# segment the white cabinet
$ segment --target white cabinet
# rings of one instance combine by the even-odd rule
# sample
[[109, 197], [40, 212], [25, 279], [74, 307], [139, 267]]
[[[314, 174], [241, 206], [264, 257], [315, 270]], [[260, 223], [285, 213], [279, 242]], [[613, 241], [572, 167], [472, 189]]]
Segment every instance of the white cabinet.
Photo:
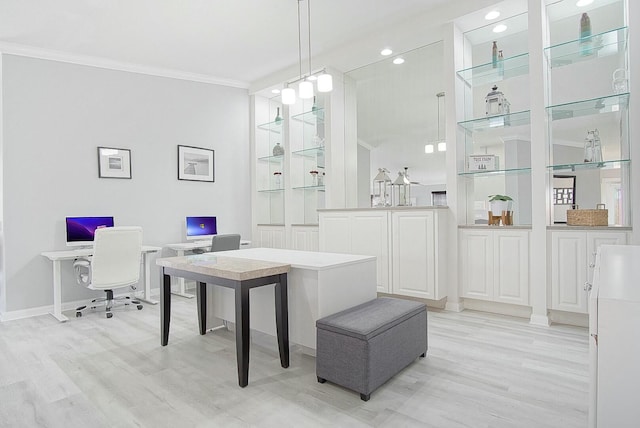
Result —
[[319, 226], [314, 226], [292, 225], [292, 249], [306, 251], [313, 251], [317, 252], [319, 248], [318, 235]]
[[627, 237], [626, 232], [614, 231], [589, 231], [582, 230], [578, 231], [551, 231], [551, 252], [550, 256], [551, 276], [551, 309], [579, 313], [587, 313], [587, 293], [584, 285], [592, 280], [595, 255], [599, 246], [603, 244], [611, 244], [622, 245], [627, 243]]
[[445, 245], [446, 239], [438, 239], [440, 234], [445, 230], [443, 225], [437, 223], [444, 221], [442, 216], [437, 216], [435, 210], [428, 211], [401, 211], [392, 213], [392, 251], [393, 293], [409, 296], [436, 300], [440, 300], [446, 296], [446, 266], [444, 266], [446, 250]]
[[462, 297], [522, 305], [529, 305], [529, 231], [523, 230], [461, 229], [460, 234], [460, 276], [462, 284]]
[[324, 212], [320, 211], [320, 226], [319, 247], [321, 252], [330, 252], [377, 256], [377, 280], [378, 292], [390, 293], [389, 282], [389, 254], [390, 243], [389, 236], [389, 211], [334, 211]]
[[284, 249], [286, 244], [285, 230], [284, 226], [257, 225], [257, 229], [258, 238], [256, 247], [277, 248]]
[[374, 209], [332, 210], [320, 211], [320, 251], [367, 255], [373, 255], [377, 257], [378, 292], [396, 294], [435, 300], [439, 300], [446, 297], [447, 276], [446, 261], [447, 248], [446, 227], [446, 209], [411, 208], [409, 209]]

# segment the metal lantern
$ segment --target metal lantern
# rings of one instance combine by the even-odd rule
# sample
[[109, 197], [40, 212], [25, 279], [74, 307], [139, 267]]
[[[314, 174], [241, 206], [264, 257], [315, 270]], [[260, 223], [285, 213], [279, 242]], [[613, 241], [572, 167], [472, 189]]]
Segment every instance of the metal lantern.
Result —
[[508, 114], [510, 109], [509, 104], [504, 95], [501, 91], [498, 91], [497, 85], [494, 85], [491, 92], [488, 93], [485, 98], [485, 102], [486, 116], [491, 116]]
[[391, 180], [387, 174], [389, 171], [385, 168], [379, 168], [378, 173], [375, 177], [373, 181], [373, 186], [372, 207], [379, 207], [390, 206], [389, 188], [391, 184]]
[[409, 168], [405, 168], [405, 171], [399, 171], [398, 176], [393, 183], [393, 193], [394, 205], [399, 206], [410, 206], [410, 182], [408, 178], [407, 169]]

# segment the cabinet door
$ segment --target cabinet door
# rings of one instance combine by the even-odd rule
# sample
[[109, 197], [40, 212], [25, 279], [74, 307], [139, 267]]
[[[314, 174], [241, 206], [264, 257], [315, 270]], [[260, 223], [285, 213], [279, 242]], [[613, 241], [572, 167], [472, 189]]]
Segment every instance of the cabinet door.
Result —
[[350, 227], [351, 237], [351, 254], [368, 255], [377, 257], [377, 278], [378, 292], [390, 293], [389, 280], [390, 282], [389, 249], [388, 212], [358, 212], [352, 214]]
[[587, 294], [584, 290], [584, 284], [586, 280], [587, 268], [586, 232], [552, 232], [551, 264], [552, 309], [581, 313], [587, 313]]
[[487, 300], [492, 300], [493, 296], [493, 260], [494, 256], [493, 247], [493, 238], [490, 231], [464, 230], [460, 232], [460, 243], [459, 247], [460, 257], [460, 266], [459, 273], [462, 284], [462, 296], [468, 298]]
[[627, 236], [625, 232], [616, 232], [601, 231], [597, 232], [587, 232], [587, 281], [592, 283], [593, 277], [593, 272], [595, 265], [595, 261], [597, 250], [600, 245], [625, 245], [627, 242]]
[[257, 228], [258, 234], [258, 243], [257, 247], [276, 248], [285, 248], [285, 231], [284, 227], [261, 226]]
[[422, 298], [433, 299], [439, 299], [435, 292], [435, 248], [434, 213], [430, 211], [421, 213], [401, 212], [395, 212], [392, 216], [392, 231], [393, 241], [392, 252], [393, 266], [392, 270], [393, 280], [392, 293]]
[[494, 236], [494, 300], [501, 302], [525, 305], [529, 305], [529, 236], [527, 231], [495, 231]]
[[292, 227], [292, 248], [296, 250], [307, 251], [318, 251], [318, 227]]
[[350, 231], [351, 213], [320, 213], [319, 222], [319, 226], [321, 231], [319, 246], [320, 251], [325, 252], [344, 253], [351, 254], [351, 235]]

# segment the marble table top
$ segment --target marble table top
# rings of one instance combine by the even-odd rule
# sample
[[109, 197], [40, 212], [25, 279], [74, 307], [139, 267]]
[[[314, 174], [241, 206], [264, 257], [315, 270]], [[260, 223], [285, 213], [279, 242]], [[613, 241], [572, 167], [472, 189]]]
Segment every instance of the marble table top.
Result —
[[282, 263], [266, 261], [219, 256], [212, 253], [206, 253], [204, 254], [192, 255], [180, 257], [161, 258], [156, 260], [156, 264], [160, 266], [228, 279], [241, 281], [285, 273], [290, 271], [291, 265], [286, 263]]

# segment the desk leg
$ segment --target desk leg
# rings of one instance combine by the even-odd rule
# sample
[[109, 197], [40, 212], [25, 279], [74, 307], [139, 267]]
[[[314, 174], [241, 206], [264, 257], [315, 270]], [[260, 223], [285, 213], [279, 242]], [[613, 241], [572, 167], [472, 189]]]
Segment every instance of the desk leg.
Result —
[[146, 251], [143, 255], [144, 273], [144, 288], [143, 297], [138, 299], [146, 303], [154, 305], [158, 304], [158, 301], [151, 299], [151, 283], [150, 264], [149, 259], [150, 253]]
[[289, 367], [289, 348], [288, 325], [288, 302], [287, 279], [287, 274], [279, 274], [279, 282], [275, 286], [275, 297], [276, 319], [277, 336], [281, 365], [284, 369]]
[[[185, 279], [181, 277], [177, 277], [178, 290], [174, 292], [172, 292], [172, 294], [187, 298], [192, 298], [196, 297], [192, 294], [186, 293], [186, 290]], [[180, 257], [184, 256], [184, 250], [176, 250], [176, 254]]]
[[239, 386], [246, 387], [248, 383], [249, 359], [250, 325], [249, 327], [249, 288], [240, 281], [238, 285], [235, 289], [235, 310], [236, 332], [236, 343], [237, 365]]
[[68, 320], [68, 318], [62, 314], [61, 307], [61, 273], [60, 260], [54, 260], [53, 263], [53, 312], [50, 314], [61, 322], [64, 322]]
[[161, 287], [160, 305], [161, 315], [161, 345], [166, 346], [168, 342], [170, 321], [171, 299], [171, 277], [164, 273], [164, 267], [162, 273], [163, 279]]
[[202, 282], [197, 282], [196, 290], [197, 300], [198, 315], [199, 327], [199, 331], [202, 336], [206, 333], [207, 304], [206, 283]]

